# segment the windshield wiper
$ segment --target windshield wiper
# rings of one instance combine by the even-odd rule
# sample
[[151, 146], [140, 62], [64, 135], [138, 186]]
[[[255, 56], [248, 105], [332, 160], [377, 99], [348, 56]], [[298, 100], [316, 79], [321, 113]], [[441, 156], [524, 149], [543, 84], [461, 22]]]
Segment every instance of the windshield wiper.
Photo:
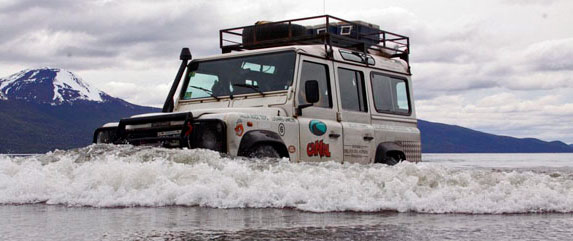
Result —
[[249, 88], [253, 90], [254, 90], [260, 94], [264, 97], [265, 96], [264, 92], [260, 91], [258, 86], [244, 84], [236, 83], [238, 84], [233, 84], [233, 86], [240, 87]]
[[189, 87], [198, 89], [203, 91], [210, 95], [212, 97], [216, 99], [216, 100], [220, 100], [220, 98], [213, 94], [212, 91], [202, 87], [190, 85]]

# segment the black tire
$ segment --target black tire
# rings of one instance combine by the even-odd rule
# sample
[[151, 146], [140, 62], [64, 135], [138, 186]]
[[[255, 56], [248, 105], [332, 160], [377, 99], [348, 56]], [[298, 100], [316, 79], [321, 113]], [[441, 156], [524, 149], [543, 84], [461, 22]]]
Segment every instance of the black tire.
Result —
[[394, 153], [387, 156], [381, 161], [380, 161], [376, 163], [382, 163], [391, 166], [393, 166], [403, 161], [404, 161], [405, 158], [402, 155]]
[[396, 155], [391, 156], [387, 157], [384, 161], [385, 164], [392, 166], [397, 164], [401, 162], [402, 161], [401, 158]]
[[277, 150], [272, 146], [271, 145], [261, 144], [263, 145], [258, 145], [251, 149], [248, 154], [247, 156], [251, 158], [280, 158], [281, 156]]
[[[257, 42], [270, 40], [277, 39], [283, 39], [288, 38], [289, 34], [289, 24], [258, 24], [260, 25], [245, 27], [243, 30], [242, 37], [242, 41], [244, 45], [252, 44], [255, 40], [255, 36]], [[291, 24], [292, 37], [302, 36], [307, 34], [307, 30], [304, 26], [295, 24]]]
[[103, 143], [112, 144], [117, 141], [118, 138], [117, 133], [117, 128], [115, 127], [101, 127], [103, 128], [99, 128], [94, 132], [93, 143]]

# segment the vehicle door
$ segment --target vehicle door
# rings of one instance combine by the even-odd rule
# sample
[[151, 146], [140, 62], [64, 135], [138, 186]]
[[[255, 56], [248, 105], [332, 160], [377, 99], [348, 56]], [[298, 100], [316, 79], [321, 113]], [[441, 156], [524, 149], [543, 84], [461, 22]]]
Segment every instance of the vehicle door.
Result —
[[295, 100], [296, 106], [300, 105], [307, 104], [305, 93], [305, 82], [309, 80], [317, 80], [319, 87], [319, 101], [312, 106], [302, 109], [301, 115], [298, 118], [300, 126], [299, 130], [300, 146], [300, 160], [313, 162], [333, 160], [342, 161], [342, 126], [337, 120], [337, 112], [338, 108], [334, 88], [334, 75], [332, 67], [332, 61], [308, 56], [301, 56], [299, 64], [300, 68], [298, 75], [299, 80]]
[[375, 153], [375, 140], [374, 129], [372, 125], [369, 111], [367, 94], [369, 90], [366, 83], [365, 78], [364, 68], [340, 63], [335, 63], [336, 86], [338, 91], [337, 98], [338, 103], [340, 120], [342, 124], [343, 132], [343, 156], [344, 162], [368, 164], [373, 161]]

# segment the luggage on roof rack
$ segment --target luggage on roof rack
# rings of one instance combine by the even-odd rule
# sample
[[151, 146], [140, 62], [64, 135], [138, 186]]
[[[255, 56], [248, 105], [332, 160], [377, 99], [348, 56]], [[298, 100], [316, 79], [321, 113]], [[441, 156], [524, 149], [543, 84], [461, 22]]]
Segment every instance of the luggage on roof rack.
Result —
[[260, 21], [252, 25], [220, 30], [220, 47], [223, 53], [227, 53], [234, 51], [248, 50], [282, 46], [293, 45], [325, 44], [325, 48], [334, 46], [354, 50], [376, 54], [391, 58], [398, 57], [404, 60], [409, 64], [409, 38], [405, 36], [382, 30], [376, 25], [360, 21], [349, 21], [328, 15], [272, 22]]

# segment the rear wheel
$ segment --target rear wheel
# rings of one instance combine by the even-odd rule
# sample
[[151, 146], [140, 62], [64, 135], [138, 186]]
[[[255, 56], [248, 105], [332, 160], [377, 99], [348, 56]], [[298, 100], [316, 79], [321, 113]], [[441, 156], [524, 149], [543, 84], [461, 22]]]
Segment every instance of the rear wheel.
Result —
[[405, 159], [401, 154], [397, 153], [391, 153], [393, 154], [388, 154], [384, 159], [378, 162], [379, 163], [381, 163], [392, 166], [397, 164], [405, 160]]
[[253, 148], [252, 149], [248, 154], [248, 157], [253, 158], [279, 158], [281, 157], [279, 153], [273, 146], [264, 144], [262, 145], [258, 145]]
[[397, 164], [402, 161], [401, 158], [396, 155], [388, 157], [385, 161], [385, 164], [392, 166]]

